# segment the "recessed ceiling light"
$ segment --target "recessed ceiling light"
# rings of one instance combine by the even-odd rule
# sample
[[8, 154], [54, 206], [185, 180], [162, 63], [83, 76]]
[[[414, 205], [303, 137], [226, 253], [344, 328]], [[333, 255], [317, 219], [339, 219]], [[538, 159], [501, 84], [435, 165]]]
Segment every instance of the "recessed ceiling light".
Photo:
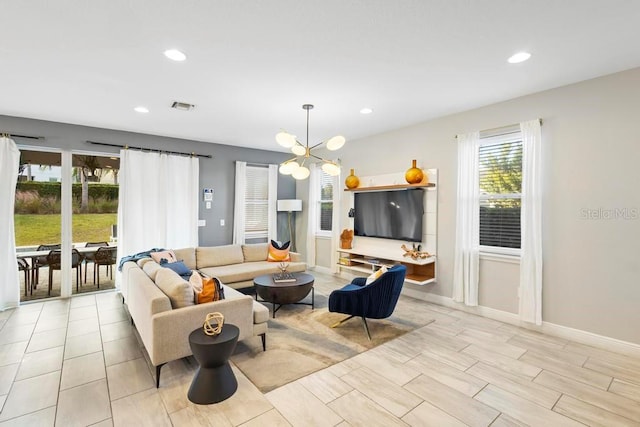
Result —
[[507, 62], [514, 64], [523, 62], [527, 60], [531, 57], [531, 54], [527, 52], [518, 52], [510, 57]]
[[366, 107], [364, 109], [363, 107], [360, 111], [361, 114], [371, 114], [373, 111], [373, 109]]
[[183, 61], [186, 59], [186, 55], [182, 52], [176, 49], [171, 49], [164, 51], [164, 55], [168, 58], [175, 61]]
[[135, 111], [139, 113], [149, 113], [149, 109], [143, 106], [138, 106], [134, 108], [134, 112]]

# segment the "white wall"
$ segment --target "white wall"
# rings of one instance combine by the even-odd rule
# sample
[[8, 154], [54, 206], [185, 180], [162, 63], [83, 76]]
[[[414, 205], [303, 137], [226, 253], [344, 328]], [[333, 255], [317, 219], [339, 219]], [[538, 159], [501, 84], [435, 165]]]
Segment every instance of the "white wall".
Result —
[[[357, 176], [391, 173], [407, 170], [415, 157], [422, 168], [439, 168], [437, 283], [418, 290], [451, 297], [456, 197], [456, 134], [499, 127], [537, 118], [543, 118], [543, 248], [544, 252], [543, 315], [544, 321], [640, 344], [640, 220], [637, 215], [640, 210], [640, 135], [637, 124], [640, 113], [640, 68], [433, 120], [409, 127], [349, 142], [339, 152], [344, 171], [354, 168]], [[481, 263], [480, 305], [513, 313], [517, 312], [518, 264], [483, 259]], [[602, 219], [585, 219], [585, 209], [625, 209], [636, 210], [629, 212], [632, 218]], [[305, 215], [300, 215], [298, 247], [304, 249], [306, 222]], [[307, 181], [297, 184], [297, 197], [307, 199]], [[375, 113], [362, 119], [376, 120]]]

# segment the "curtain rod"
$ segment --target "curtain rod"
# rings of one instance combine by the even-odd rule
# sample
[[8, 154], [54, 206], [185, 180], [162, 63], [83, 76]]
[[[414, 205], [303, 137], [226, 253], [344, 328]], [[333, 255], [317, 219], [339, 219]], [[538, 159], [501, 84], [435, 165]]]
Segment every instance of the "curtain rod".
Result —
[[28, 139], [43, 140], [44, 138], [45, 137], [37, 136], [23, 135], [15, 134], [7, 132], [2, 132], [1, 131], [0, 136], [8, 137], [23, 138]]
[[128, 149], [133, 149], [147, 151], [157, 152], [162, 153], [183, 155], [187, 156], [191, 156], [205, 158], [214, 158], [210, 155], [198, 154], [193, 152], [189, 153], [185, 152], [180, 152], [167, 150], [155, 149], [125, 145], [114, 144], [98, 142], [88, 140], [85, 142], [95, 145], [105, 146], [112, 147]]
[[[499, 131], [502, 129], [507, 129], [512, 128], [516, 126], [519, 126], [519, 124], [513, 124], [511, 125], [503, 126], [495, 128], [483, 130], [479, 132], [491, 133], [492, 132]], [[544, 119], [540, 118], [538, 120], [541, 126], [543, 125], [543, 120]], [[514, 133], [518, 131], [508, 131], [503, 134], [505, 134]], [[455, 135], [456, 140], [458, 137], [458, 135]], [[499, 135], [501, 134], [496, 134]]]

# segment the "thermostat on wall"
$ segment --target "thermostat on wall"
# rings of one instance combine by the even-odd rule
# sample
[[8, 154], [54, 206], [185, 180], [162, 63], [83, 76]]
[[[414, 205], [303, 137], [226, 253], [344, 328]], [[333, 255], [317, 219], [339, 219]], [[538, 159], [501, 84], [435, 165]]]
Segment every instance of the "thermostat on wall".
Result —
[[213, 194], [214, 190], [211, 188], [204, 188], [203, 191], [203, 200], [205, 201], [209, 201], [209, 202], [213, 200]]

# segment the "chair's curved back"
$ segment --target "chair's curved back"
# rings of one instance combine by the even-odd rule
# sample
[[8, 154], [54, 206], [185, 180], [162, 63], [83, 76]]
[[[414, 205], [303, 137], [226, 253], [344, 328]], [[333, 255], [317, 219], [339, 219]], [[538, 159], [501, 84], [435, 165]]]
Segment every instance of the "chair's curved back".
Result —
[[365, 311], [363, 314], [365, 318], [381, 319], [389, 317], [393, 313], [402, 289], [406, 274], [406, 267], [403, 265], [395, 265], [379, 278], [365, 287], [368, 295], [369, 303], [365, 305]]
[[[50, 268], [54, 270], [61, 270], [61, 249], [55, 249], [50, 251], [50, 252], [46, 257], [46, 261]], [[82, 261], [82, 256], [77, 249], [72, 249], [72, 268], [76, 268]]]
[[[61, 248], [61, 244], [46, 244], [44, 245], [39, 245], [36, 250], [39, 251], [50, 251]], [[48, 255], [42, 255], [44, 256], [39, 256], [33, 259], [36, 267], [41, 266], [46, 266], [47, 264], [47, 259]]]
[[116, 254], [117, 248], [113, 247], [100, 247], [94, 255], [95, 263], [102, 265], [110, 265], [116, 263]]
[[355, 286], [349, 285], [342, 289], [335, 290], [330, 294], [328, 303], [329, 311], [342, 313], [354, 316], [376, 319], [382, 319], [390, 316], [394, 310], [402, 289], [406, 273], [406, 267], [403, 265], [395, 265], [379, 278], [368, 285], [361, 284]]

